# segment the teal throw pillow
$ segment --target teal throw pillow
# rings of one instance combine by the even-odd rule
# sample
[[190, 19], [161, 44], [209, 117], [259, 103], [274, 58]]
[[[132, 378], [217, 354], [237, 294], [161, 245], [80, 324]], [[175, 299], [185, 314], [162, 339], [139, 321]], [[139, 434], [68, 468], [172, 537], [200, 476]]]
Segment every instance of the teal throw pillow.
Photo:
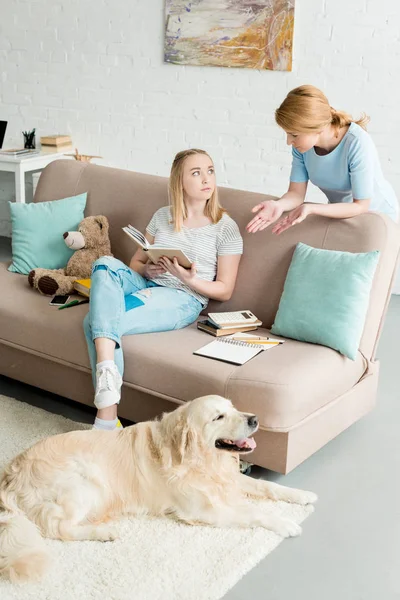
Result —
[[10, 271], [27, 275], [32, 269], [39, 268], [56, 269], [65, 267], [69, 259], [73, 255], [74, 251], [68, 248], [64, 242], [63, 232], [76, 230], [80, 222], [84, 217], [87, 193], [83, 193], [79, 195], [59, 200], [27, 204], [10, 202], [10, 206], [12, 226], [12, 262], [8, 269]]
[[286, 279], [276, 318], [271, 330], [275, 334], [302, 341], [324, 345], [334, 349], [353, 360], [356, 358], [368, 308], [371, 287], [379, 256], [379, 251], [363, 253], [354, 253], [313, 248], [303, 243], [298, 243], [295, 250]]

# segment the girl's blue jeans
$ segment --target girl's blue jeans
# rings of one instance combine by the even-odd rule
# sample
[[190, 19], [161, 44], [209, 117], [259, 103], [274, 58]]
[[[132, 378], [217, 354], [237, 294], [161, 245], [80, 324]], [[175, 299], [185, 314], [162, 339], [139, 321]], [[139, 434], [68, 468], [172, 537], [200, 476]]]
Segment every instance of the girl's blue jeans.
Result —
[[[95, 381], [96, 367], [96, 351], [94, 342], [96, 338], [107, 338], [116, 341], [114, 359], [119, 371], [123, 377], [124, 364], [120, 338], [124, 335], [150, 333], [180, 329], [195, 321], [203, 308], [201, 302], [183, 290], [160, 286], [138, 274], [119, 260], [105, 255], [93, 263], [92, 272], [89, 311], [84, 320], [84, 329], [93, 376]], [[129, 305], [135, 306], [129, 310]]]

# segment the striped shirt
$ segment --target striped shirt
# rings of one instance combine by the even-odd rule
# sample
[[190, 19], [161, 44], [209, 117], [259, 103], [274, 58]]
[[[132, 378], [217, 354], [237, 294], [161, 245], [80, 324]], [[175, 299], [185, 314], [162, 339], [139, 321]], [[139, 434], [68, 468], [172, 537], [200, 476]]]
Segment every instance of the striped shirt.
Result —
[[[217, 261], [219, 256], [243, 254], [243, 241], [236, 223], [225, 213], [217, 223], [213, 223], [197, 228], [189, 228], [182, 226], [181, 232], [175, 232], [171, 217], [170, 207], [166, 206], [159, 209], [153, 216], [146, 229], [148, 233], [154, 237], [154, 245], [160, 247], [181, 249], [191, 261], [196, 263], [197, 277], [207, 281], [214, 281], [217, 273]], [[193, 290], [171, 274], [167, 272], [151, 280], [159, 285], [183, 290], [195, 297], [206, 307], [209, 299]]]

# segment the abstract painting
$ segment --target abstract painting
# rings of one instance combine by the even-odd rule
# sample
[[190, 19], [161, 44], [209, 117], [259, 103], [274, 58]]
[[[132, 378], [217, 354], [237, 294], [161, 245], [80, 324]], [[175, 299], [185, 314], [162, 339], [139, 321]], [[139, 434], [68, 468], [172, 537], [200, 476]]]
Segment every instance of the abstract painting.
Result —
[[166, 0], [165, 62], [183, 65], [218, 66], [290, 71], [292, 66], [292, 51], [294, 20], [294, 0]]

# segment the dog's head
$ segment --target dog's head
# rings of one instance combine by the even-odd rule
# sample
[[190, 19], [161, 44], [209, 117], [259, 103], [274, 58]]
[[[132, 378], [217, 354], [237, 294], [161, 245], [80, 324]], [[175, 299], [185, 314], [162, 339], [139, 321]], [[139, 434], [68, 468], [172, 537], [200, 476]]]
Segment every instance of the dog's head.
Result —
[[257, 445], [251, 436], [258, 430], [258, 418], [252, 414], [240, 412], [234, 408], [231, 401], [220, 396], [213, 395], [198, 398], [186, 404], [167, 416], [169, 430], [175, 446], [181, 458], [189, 452], [196, 450], [200, 452], [206, 450], [222, 451], [239, 454], [252, 452]]

